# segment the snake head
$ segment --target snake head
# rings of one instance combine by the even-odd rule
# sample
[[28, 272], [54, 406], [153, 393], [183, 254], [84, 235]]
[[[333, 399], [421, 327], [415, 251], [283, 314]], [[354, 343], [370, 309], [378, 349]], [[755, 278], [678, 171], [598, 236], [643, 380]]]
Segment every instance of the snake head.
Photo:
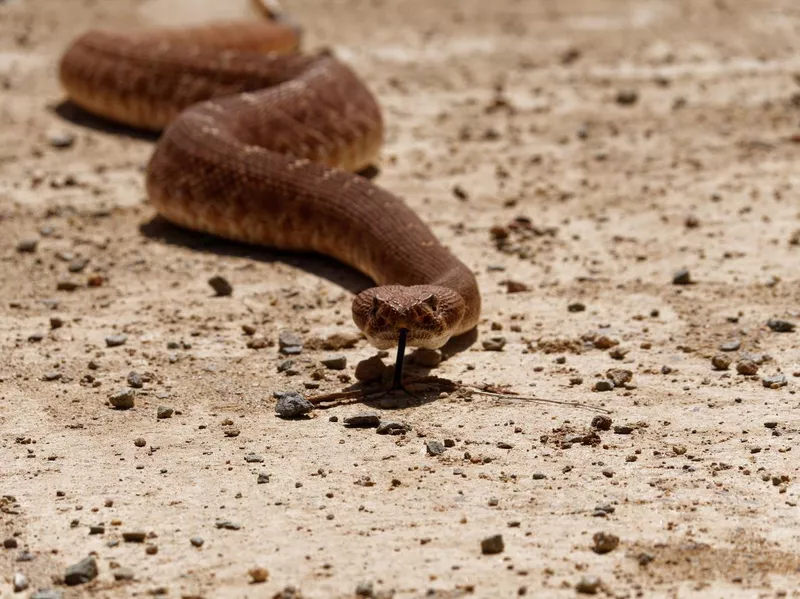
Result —
[[353, 302], [353, 318], [358, 327], [363, 331], [371, 344], [380, 349], [387, 349], [397, 345], [401, 329], [407, 329], [407, 345], [426, 348], [438, 348], [445, 344], [457, 329], [465, 313], [465, 304], [460, 295], [448, 288], [430, 285], [403, 286], [399, 285], [388, 285], [369, 289], [357, 295]]

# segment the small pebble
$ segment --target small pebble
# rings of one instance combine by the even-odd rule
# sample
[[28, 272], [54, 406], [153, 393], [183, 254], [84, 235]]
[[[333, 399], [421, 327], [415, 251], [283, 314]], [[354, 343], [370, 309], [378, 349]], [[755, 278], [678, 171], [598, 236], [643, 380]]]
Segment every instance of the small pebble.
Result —
[[127, 382], [130, 387], [136, 389], [142, 388], [144, 383], [141, 375], [138, 372], [132, 371], [127, 375]]
[[387, 372], [388, 367], [382, 362], [380, 357], [376, 355], [360, 362], [356, 365], [355, 372], [355, 378], [361, 382], [371, 382], [379, 380], [383, 378], [385, 372]]
[[79, 562], [67, 568], [64, 578], [64, 582], [69, 586], [74, 586], [87, 583], [97, 577], [98, 573], [97, 563], [94, 557], [88, 556]]
[[505, 337], [500, 336], [496, 336], [482, 341], [482, 345], [485, 351], [502, 351], [506, 343]]
[[54, 317], [50, 317], [50, 325], [51, 329], [58, 329], [64, 326], [64, 320], [60, 317], [56, 316], [52, 316]]
[[314, 409], [314, 405], [299, 394], [295, 392], [289, 392], [282, 395], [277, 402], [275, 410], [279, 417], [285, 419], [291, 419], [298, 418], [309, 413]]
[[113, 576], [116, 581], [130, 581], [134, 579], [135, 575], [134, 571], [130, 568], [126, 567], [120, 567], [113, 571]]
[[25, 590], [29, 587], [29, 582], [26, 576], [19, 572], [15, 572], [13, 579], [13, 588], [15, 593], [21, 592]]
[[786, 320], [778, 319], [770, 319], [767, 324], [769, 328], [775, 332], [785, 333], [789, 333], [794, 331], [796, 327], [795, 324]]
[[39, 240], [35, 238], [27, 238], [19, 241], [16, 246], [16, 250], [21, 253], [32, 253], [36, 252], [38, 245]]
[[755, 375], [758, 371], [759, 367], [753, 360], [746, 359], [738, 361], [736, 365], [736, 369], [738, 373], [746, 376], [750, 376]]
[[144, 543], [147, 537], [147, 533], [142, 531], [128, 531], [122, 533], [123, 540], [126, 542], [137, 543]]
[[717, 354], [712, 357], [711, 362], [714, 369], [719, 370], [728, 370], [730, 366], [732, 361], [730, 357], [724, 354]]
[[428, 455], [435, 456], [441, 455], [446, 450], [442, 442], [437, 440], [428, 440], [426, 443], [426, 448]]
[[137, 447], [142, 447], [146, 446], [146, 440], [143, 438], [139, 437], [134, 440], [134, 445]]
[[609, 431], [612, 425], [612, 420], [609, 416], [603, 415], [598, 415], [593, 417], [591, 424], [592, 427], [598, 430]]
[[731, 352], [738, 351], [741, 346], [741, 341], [737, 339], [722, 343], [719, 347], [720, 350], [724, 352]]
[[605, 392], [610, 391], [614, 389], [614, 383], [608, 380], [600, 380], [595, 383], [593, 387], [595, 391], [601, 392]]
[[135, 391], [129, 387], [125, 387], [113, 393], [109, 397], [109, 401], [115, 409], [124, 410], [130, 409], [134, 407], [134, 403]]
[[764, 387], [772, 389], [776, 389], [787, 385], [788, 383], [786, 376], [783, 374], [778, 374], [776, 375], [762, 378], [762, 383]]
[[253, 583], [263, 583], [267, 581], [269, 577], [269, 572], [266, 568], [260, 567], [252, 568], [247, 572], [251, 578]]
[[47, 135], [47, 140], [51, 147], [58, 149], [66, 149], [71, 147], [74, 143], [75, 137], [72, 133], [65, 131], [55, 131], [57, 132], [52, 132]]
[[407, 433], [411, 430], [411, 426], [406, 423], [394, 421], [382, 421], [379, 425], [376, 431], [378, 434], [399, 435]]
[[688, 285], [693, 282], [691, 276], [689, 269], [681, 269], [673, 275], [672, 283], [675, 285]]
[[618, 547], [620, 541], [619, 537], [613, 534], [602, 532], [598, 532], [593, 535], [593, 549], [595, 553], [602, 554], [609, 553]]
[[218, 297], [224, 297], [232, 295], [233, 292], [233, 288], [230, 282], [225, 278], [220, 275], [216, 275], [208, 279], [208, 283]]
[[574, 302], [569, 304], [568, 304], [567, 308], [569, 312], [575, 313], [582, 312], [586, 310], [586, 305], [581, 302]]
[[347, 358], [343, 355], [335, 355], [321, 360], [321, 363], [327, 368], [331, 370], [345, 370], [347, 363]]
[[606, 373], [606, 377], [611, 380], [615, 387], [623, 387], [632, 380], [633, 372], [630, 370], [618, 368], [611, 368]]
[[377, 428], [380, 424], [380, 418], [378, 414], [374, 412], [365, 412], [344, 418], [344, 425], [350, 428]]
[[637, 91], [633, 90], [618, 90], [616, 97], [616, 102], [621, 105], [628, 106], [635, 104], [638, 100], [639, 96]]
[[127, 340], [127, 335], [123, 334], [116, 334], [105, 337], [106, 346], [110, 348], [121, 346], [125, 344]]
[[156, 555], [158, 552], [158, 546], [154, 544], [148, 544], [145, 549], [145, 553], [148, 555]]
[[355, 592], [355, 596], [358, 597], [371, 598], [375, 598], [374, 586], [372, 582], [362, 582], [357, 585]]
[[436, 349], [431, 349], [419, 348], [412, 355], [412, 359], [414, 363], [424, 368], [436, 368], [442, 361], [442, 354], [440, 350]]
[[166, 419], [171, 418], [174, 412], [173, 408], [165, 406], [157, 406], [157, 419]]
[[481, 541], [481, 550], [483, 555], [492, 555], [502, 553], [505, 547], [502, 535], [497, 534], [486, 538]]
[[204, 543], [204, 539], [203, 538], [198, 536], [190, 537], [190, 541], [191, 545], [197, 548], [201, 547]]
[[577, 592], [583, 594], [589, 594], [593, 595], [597, 593], [601, 586], [601, 582], [599, 578], [595, 576], [583, 576], [575, 587]]
[[266, 484], [270, 482], [270, 477], [271, 475], [267, 473], [259, 473], [257, 479], [257, 484]]

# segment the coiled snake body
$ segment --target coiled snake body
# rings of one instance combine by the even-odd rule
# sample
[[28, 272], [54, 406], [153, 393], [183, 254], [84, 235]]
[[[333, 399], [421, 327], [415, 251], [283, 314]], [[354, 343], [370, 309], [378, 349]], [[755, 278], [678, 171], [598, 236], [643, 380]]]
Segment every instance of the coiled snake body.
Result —
[[308, 55], [298, 53], [299, 33], [295, 27], [273, 22], [220, 23], [183, 29], [161, 29], [128, 34], [92, 31], [75, 40], [61, 59], [60, 78], [71, 100], [90, 112], [135, 127], [164, 131], [147, 168], [147, 192], [159, 215], [178, 225], [235, 240], [289, 250], [314, 251], [331, 256], [369, 275], [378, 284], [353, 298], [353, 319], [372, 344], [381, 349], [404, 343], [433, 349], [476, 326], [480, 310], [480, 294], [473, 273], [434, 237], [433, 233], [402, 200], [353, 172], [373, 162], [381, 146], [383, 129], [381, 112], [373, 95], [349, 68], [327, 53]]

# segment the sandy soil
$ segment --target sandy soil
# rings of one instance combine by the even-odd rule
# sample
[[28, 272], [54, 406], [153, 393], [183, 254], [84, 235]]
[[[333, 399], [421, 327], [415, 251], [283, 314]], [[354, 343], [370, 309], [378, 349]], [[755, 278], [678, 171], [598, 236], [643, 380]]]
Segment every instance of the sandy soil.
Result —
[[[55, 76], [57, 60], [69, 40], [90, 26], [179, 23], [245, 11], [243, 4], [184, 1], [7, 0], [0, 3], [0, 489], [0, 597], [11, 597], [14, 573], [26, 575], [32, 591], [51, 588], [70, 596], [270, 597], [291, 584], [307, 598], [367, 596], [426, 597], [572, 597], [583, 591], [611, 597], [799, 597], [800, 519], [798, 488], [800, 332], [775, 332], [770, 318], [800, 323], [800, 172], [800, 7], [795, 0], [552, 0], [436, 1], [286, 0], [287, 7], [307, 26], [309, 47], [331, 46], [369, 82], [385, 108], [389, 136], [378, 183], [403, 195], [478, 275], [485, 305], [476, 343], [444, 360], [432, 373], [468, 385], [492, 384], [567, 405], [454, 394], [402, 411], [339, 404], [296, 422], [276, 418], [274, 392], [330, 393], [350, 386], [357, 362], [376, 354], [362, 339], [348, 349], [323, 350], [323, 340], [356, 332], [349, 318], [350, 295], [367, 284], [360, 275], [328, 260], [243, 247], [183, 232], [158, 221], [145, 199], [142, 172], [154, 140], [122, 129], [104, 130], [65, 105]], [[409, 434], [394, 436], [343, 426], [344, 418], [369, 409], [412, 426]], [[134, 370], [144, 379], [133, 410], [111, 410], [107, 401]], [[92, 553], [100, 575], [87, 585], [62, 586], [65, 569]], [[284, 329], [300, 334], [305, 347], [287, 371], [276, 341]], [[206, 280], [219, 273], [235, 286], [231, 297], [215, 297]], [[631, 371], [631, 381], [601, 392], [611, 368]], [[607, 553], [596, 553], [594, 534], [617, 535], [620, 544]], [[480, 541], [500, 533], [503, 552], [483, 556]], [[320, 361], [338, 353], [347, 359], [345, 371], [327, 370]], [[609, 411], [610, 431], [591, 426], [600, 409]], [[269, 569], [268, 582], [251, 584], [252, 567]], [[674, 285], [673, 276], [686, 267], [694, 285]], [[756, 361], [756, 375], [738, 374], [737, 363]], [[506, 339], [502, 352], [483, 349], [493, 336]], [[125, 542], [122, 533], [146, 532], [146, 543]], [[438, 456], [428, 455], [429, 441], [451, 444]], [[157, 419], [159, 405], [176, 411], [170, 419]], [[106, 338], [122, 334], [126, 343], [108, 348]], [[740, 348], [721, 353], [720, 345], [736, 341]]]

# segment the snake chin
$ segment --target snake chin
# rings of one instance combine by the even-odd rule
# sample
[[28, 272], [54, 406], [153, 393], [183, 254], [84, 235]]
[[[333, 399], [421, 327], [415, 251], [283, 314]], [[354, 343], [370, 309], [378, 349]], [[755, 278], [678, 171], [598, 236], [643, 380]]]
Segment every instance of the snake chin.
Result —
[[396, 346], [402, 329], [407, 331], [407, 345], [417, 347], [433, 349], [443, 346], [458, 328], [465, 313], [465, 305], [463, 299], [451, 289], [432, 285], [418, 285], [412, 286], [389, 285], [369, 289], [357, 295], [353, 302], [353, 319], [372, 345], [379, 349], [386, 349]]

